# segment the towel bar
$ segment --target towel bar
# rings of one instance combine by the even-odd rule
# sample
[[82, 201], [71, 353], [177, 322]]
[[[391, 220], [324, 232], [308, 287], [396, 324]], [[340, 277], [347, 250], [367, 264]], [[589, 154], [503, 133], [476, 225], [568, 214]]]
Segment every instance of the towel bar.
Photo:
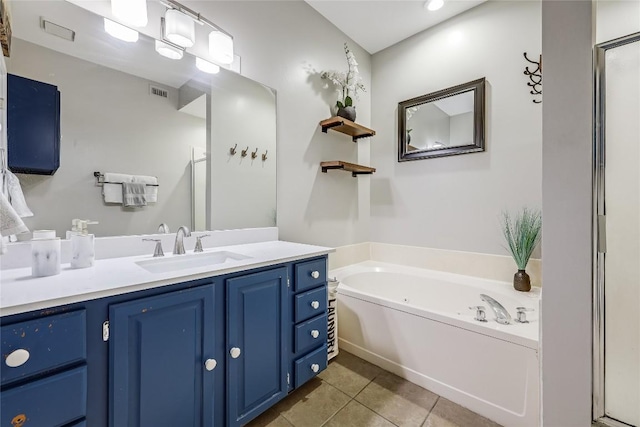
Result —
[[[100, 172], [94, 172], [93, 174], [96, 179], [96, 185], [101, 186], [99, 185], [108, 184], [123, 184], [119, 182], [114, 182], [104, 181], [104, 174]], [[145, 184], [146, 186], [155, 187], [159, 187], [159, 185], [157, 184]]]

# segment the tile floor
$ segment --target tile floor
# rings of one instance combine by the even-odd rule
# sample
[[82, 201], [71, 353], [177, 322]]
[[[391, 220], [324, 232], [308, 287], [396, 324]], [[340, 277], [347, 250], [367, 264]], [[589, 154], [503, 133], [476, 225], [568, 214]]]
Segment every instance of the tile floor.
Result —
[[394, 427], [499, 427], [499, 425], [452, 402], [365, 361], [341, 349], [339, 356], [333, 359], [326, 370], [294, 392], [252, 422], [246, 427]]

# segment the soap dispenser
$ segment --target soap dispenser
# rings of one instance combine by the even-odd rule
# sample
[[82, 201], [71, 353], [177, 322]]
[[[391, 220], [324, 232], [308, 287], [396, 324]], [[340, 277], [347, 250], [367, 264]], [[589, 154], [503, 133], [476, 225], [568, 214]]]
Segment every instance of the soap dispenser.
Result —
[[78, 269], [91, 267], [94, 265], [95, 253], [94, 241], [95, 237], [93, 234], [88, 234], [88, 225], [98, 224], [98, 222], [94, 221], [74, 219], [72, 222], [72, 229], [70, 235], [72, 249], [71, 268]]

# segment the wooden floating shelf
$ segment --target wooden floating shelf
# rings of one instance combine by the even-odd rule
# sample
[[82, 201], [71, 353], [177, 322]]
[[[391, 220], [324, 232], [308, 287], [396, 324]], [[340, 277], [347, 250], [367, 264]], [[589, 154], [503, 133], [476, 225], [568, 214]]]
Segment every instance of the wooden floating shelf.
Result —
[[335, 116], [328, 119], [321, 121], [320, 125], [324, 134], [330, 129], [346, 134], [352, 137], [353, 142], [357, 142], [358, 139], [373, 136], [377, 133], [374, 130], [370, 129], [339, 116]]
[[356, 164], [340, 161], [326, 161], [320, 163], [323, 173], [327, 173], [328, 170], [333, 169], [339, 169], [351, 172], [353, 177], [357, 177], [357, 175], [364, 174], [373, 174], [377, 169], [373, 168]]

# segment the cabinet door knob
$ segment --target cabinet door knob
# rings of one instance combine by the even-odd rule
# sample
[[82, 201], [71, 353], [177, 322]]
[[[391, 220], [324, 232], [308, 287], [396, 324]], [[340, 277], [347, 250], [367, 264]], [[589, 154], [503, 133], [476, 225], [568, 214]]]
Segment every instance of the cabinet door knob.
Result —
[[30, 353], [24, 349], [17, 349], [11, 353], [7, 356], [5, 362], [7, 366], [13, 368], [21, 366], [27, 362], [30, 357]]
[[320, 305], [318, 301], [312, 301], [310, 304], [313, 309], [318, 309]]
[[316, 337], [317, 339], [319, 335], [319, 331], [317, 330], [312, 330], [311, 332], [311, 336], [315, 339]]
[[317, 373], [319, 370], [319, 365], [317, 364], [312, 364], [311, 366], [311, 370], [315, 373]]
[[317, 271], [312, 271], [311, 273], [311, 277], [315, 279], [318, 279], [320, 277], [320, 273]]
[[217, 361], [214, 359], [207, 359], [205, 362], [205, 369], [208, 371], [212, 371], [217, 365]]
[[231, 357], [235, 359], [239, 357], [241, 353], [241, 349], [236, 347], [235, 347], [231, 349], [230, 352]]

